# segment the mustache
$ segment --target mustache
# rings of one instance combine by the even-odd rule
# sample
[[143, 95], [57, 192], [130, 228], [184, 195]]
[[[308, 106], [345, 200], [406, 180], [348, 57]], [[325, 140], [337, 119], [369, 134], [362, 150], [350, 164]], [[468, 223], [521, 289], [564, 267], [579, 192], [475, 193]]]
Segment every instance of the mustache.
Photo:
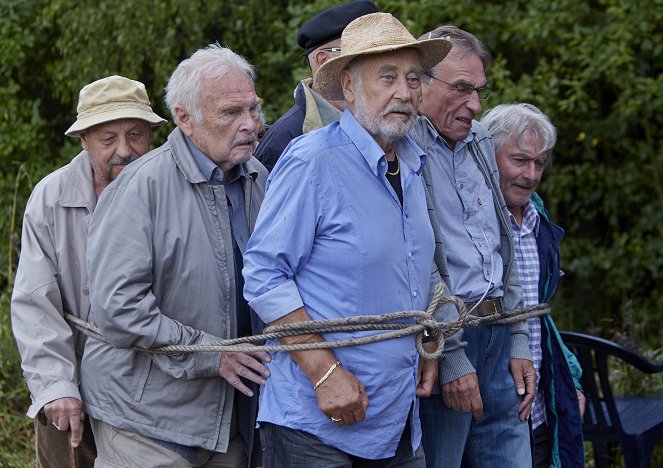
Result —
[[136, 154], [133, 154], [129, 156], [125, 158], [124, 158], [117, 156], [110, 160], [109, 162], [109, 166], [123, 165], [127, 165], [136, 160], [140, 157]]
[[254, 135], [251, 136], [239, 139], [234, 142], [233, 143], [233, 147], [239, 146], [242, 145], [253, 145], [258, 142], [257, 141], [257, 137]]
[[416, 115], [414, 108], [411, 104], [407, 103], [396, 103], [387, 107], [383, 112], [383, 116], [385, 116], [389, 113], [395, 112], [408, 114], [408, 115], [412, 116]]
[[528, 190], [532, 190], [537, 188], [538, 184], [535, 183], [519, 182], [517, 185], [522, 188]]

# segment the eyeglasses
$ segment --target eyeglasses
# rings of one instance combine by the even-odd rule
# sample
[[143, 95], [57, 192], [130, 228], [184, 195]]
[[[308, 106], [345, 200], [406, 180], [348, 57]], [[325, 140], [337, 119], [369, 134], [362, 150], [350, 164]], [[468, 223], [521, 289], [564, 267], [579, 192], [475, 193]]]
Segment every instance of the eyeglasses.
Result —
[[328, 52], [341, 52], [341, 48], [339, 47], [330, 47], [328, 48], [321, 48], [320, 50]]
[[462, 83], [456, 84], [452, 84], [428, 74], [427, 76], [435, 80], [443, 83], [447, 85], [455, 92], [462, 95], [466, 96], [470, 96], [474, 90], [476, 91], [480, 99], [481, 100], [485, 100], [490, 96], [492, 91], [490, 87], [486, 86], [475, 88], [470, 85]]

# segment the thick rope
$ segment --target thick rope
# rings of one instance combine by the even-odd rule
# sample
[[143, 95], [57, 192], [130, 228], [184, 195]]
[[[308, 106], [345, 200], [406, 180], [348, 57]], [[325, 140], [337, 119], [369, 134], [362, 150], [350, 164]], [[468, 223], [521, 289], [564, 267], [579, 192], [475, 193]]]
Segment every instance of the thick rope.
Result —
[[[437, 287], [431, 302], [426, 311], [413, 310], [391, 313], [374, 315], [354, 316], [341, 319], [317, 320], [284, 324], [265, 328], [263, 334], [224, 340], [204, 344], [163, 346], [150, 349], [132, 348], [133, 350], [155, 354], [170, 354], [200, 352], [285, 352], [315, 349], [325, 349], [360, 345], [378, 342], [414, 334], [418, 352], [424, 359], [436, 359], [443, 353], [445, 340], [462, 329], [487, 324], [495, 325], [508, 324], [547, 314], [551, 311], [548, 303], [524, 308], [519, 308], [485, 317], [470, 316], [464, 302], [456, 296], [443, 297], [445, 286], [440, 283]], [[264, 345], [258, 344], [268, 340], [297, 335], [363, 331], [384, 331], [388, 331], [356, 338], [312, 343]], [[96, 326], [70, 314], [65, 314], [65, 318], [83, 333], [99, 341], [110, 344]], [[439, 322], [434, 318], [440, 307], [449, 303], [454, 304], [459, 311], [459, 319], [448, 322]], [[437, 349], [433, 352], [425, 351], [423, 344], [425, 335], [430, 336], [437, 344]], [[415, 322], [403, 323], [404, 319], [415, 319]]]

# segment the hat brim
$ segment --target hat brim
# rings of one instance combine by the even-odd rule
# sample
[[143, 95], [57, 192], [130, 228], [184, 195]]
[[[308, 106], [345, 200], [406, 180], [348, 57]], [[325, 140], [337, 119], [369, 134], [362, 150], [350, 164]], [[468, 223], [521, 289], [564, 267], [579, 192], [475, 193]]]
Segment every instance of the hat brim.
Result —
[[360, 56], [390, 52], [408, 48], [416, 50], [420, 53], [422, 69], [429, 70], [443, 60], [452, 48], [452, 44], [449, 40], [441, 38], [423, 40], [404, 44], [380, 46], [354, 54], [342, 55], [329, 60], [320, 67], [315, 78], [316, 86], [319, 94], [324, 98], [328, 100], [342, 100], [344, 97], [341, 84], [341, 71], [346, 68], [349, 62]]
[[116, 120], [125, 119], [138, 119], [146, 121], [152, 126], [160, 125], [168, 121], [153, 112], [143, 110], [135, 108], [121, 108], [95, 114], [90, 116], [78, 119], [74, 123], [64, 134], [68, 136], [78, 136], [79, 133], [96, 125]]

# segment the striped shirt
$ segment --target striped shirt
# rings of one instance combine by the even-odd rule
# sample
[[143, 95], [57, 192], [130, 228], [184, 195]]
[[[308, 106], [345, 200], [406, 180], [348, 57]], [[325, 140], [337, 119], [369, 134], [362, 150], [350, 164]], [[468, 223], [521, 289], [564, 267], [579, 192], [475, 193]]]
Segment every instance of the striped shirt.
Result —
[[[514, 240], [516, 261], [519, 271], [524, 304], [525, 308], [539, 303], [538, 289], [540, 270], [536, 237], [539, 227], [539, 216], [531, 201], [524, 207], [522, 225], [518, 225], [513, 215], [510, 216]], [[537, 391], [531, 414], [532, 428], [536, 428], [545, 422], [545, 409], [543, 395], [539, 388], [540, 371], [542, 359], [541, 338], [541, 318], [535, 317], [528, 320], [529, 332], [529, 346], [532, 354], [537, 377]]]

